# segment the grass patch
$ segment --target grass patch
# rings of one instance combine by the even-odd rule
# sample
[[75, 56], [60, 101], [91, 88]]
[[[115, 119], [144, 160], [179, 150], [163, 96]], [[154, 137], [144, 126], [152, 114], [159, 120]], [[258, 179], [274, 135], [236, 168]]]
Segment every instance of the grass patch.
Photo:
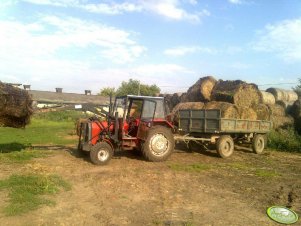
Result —
[[6, 153], [1, 153], [0, 156], [0, 162], [3, 163], [23, 163], [30, 160], [34, 158], [38, 158], [47, 157], [51, 155], [51, 153], [50, 151], [32, 150], [23, 150], [19, 151]]
[[4, 180], [0, 180], [0, 190], [7, 189], [9, 192], [9, 203], [4, 209], [5, 214], [9, 216], [17, 215], [29, 212], [38, 208], [43, 205], [55, 205], [54, 201], [50, 199], [45, 197], [45, 195], [50, 195], [58, 193], [62, 189], [67, 190], [71, 190], [71, 185], [59, 176], [55, 175], [48, 175], [31, 174], [27, 175], [11, 175], [8, 179]]
[[230, 166], [232, 168], [239, 170], [246, 170], [250, 169], [250, 166], [246, 165], [247, 164], [237, 163], [231, 163], [226, 165]]
[[85, 115], [79, 112], [69, 111], [63, 112], [52, 112], [35, 114], [32, 119], [30, 124], [24, 129], [9, 128], [5, 127], [0, 127], [0, 152], [7, 152], [7, 150], [20, 149], [20, 146], [43, 145], [65, 145], [76, 144], [77, 140], [76, 136], [74, 136], [74, 139], [70, 139], [70, 135], [75, 134], [75, 121], [80, 117]]
[[194, 164], [184, 165], [176, 164], [172, 164], [168, 165], [169, 168], [176, 171], [194, 172], [199, 172], [210, 169], [210, 166], [205, 164], [200, 163], [196, 163]]
[[295, 130], [293, 128], [290, 128], [286, 129], [282, 129], [275, 131], [271, 131], [268, 136], [268, 147], [277, 150], [289, 152], [297, 152], [301, 153], [301, 136], [297, 134]]
[[273, 171], [265, 170], [261, 169], [257, 169], [255, 172], [255, 175], [260, 177], [269, 178], [280, 176], [277, 172]]

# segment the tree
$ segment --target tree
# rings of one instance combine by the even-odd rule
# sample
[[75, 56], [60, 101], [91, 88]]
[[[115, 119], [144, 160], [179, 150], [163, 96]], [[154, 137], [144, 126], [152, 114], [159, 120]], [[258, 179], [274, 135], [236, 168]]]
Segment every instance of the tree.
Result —
[[299, 80], [299, 84], [295, 87], [293, 88], [296, 93], [297, 93], [300, 98], [301, 96], [301, 78], [297, 79]]
[[128, 95], [137, 95], [150, 96], [154, 96], [159, 93], [160, 93], [160, 89], [157, 85], [153, 84], [154, 85], [149, 85], [141, 84], [139, 80], [128, 79], [130, 80], [128, 82], [124, 81], [122, 82], [120, 87], [117, 89], [116, 94], [117, 96]]
[[100, 93], [97, 94], [101, 96], [105, 96], [109, 97], [110, 95], [115, 96], [116, 92], [114, 87], [105, 87], [100, 90]]

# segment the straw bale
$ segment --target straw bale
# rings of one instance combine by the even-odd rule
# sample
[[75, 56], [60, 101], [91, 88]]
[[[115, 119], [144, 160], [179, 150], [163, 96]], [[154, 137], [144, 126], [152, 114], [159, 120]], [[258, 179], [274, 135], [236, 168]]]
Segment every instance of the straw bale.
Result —
[[191, 109], [198, 110], [203, 109], [204, 105], [204, 103], [202, 102], [186, 102], [184, 103], [180, 103], [173, 108], [172, 113], [175, 114], [180, 110], [184, 110]]
[[14, 87], [11, 85], [5, 84], [0, 82], [0, 117], [1, 125], [4, 126], [19, 127], [23, 127], [29, 123], [31, 115], [33, 113], [31, 96], [29, 95], [27, 91]]
[[282, 101], [286, 102], [291, 103], [297, 100], [298, 98], [298, 97], [297, 93], [291, 90], [287, 90], [276, 88], [269, 88], [265, 91], [274, 95], [276, 101]]
[[171, 107], [172, 110], [179, 102], [180, 104], [180, 98], [182, 94], [183, 93], [175, 93], [171, 96], [170, 100], [172, 109]]
[[28, 117], [17, 117], [6, 115], [1, 115], [0, 118], [0, 127], [7, 127], [20, 128], [24, 128], [30, 122], [30, 118]]
[[261, 99], [261, 103], [266, 104], [275, 104], [276, 100], [275, 102], [275, 98], [273, 94], [265, 91], [260, 91]]
[[244, 82], [240, 80], [232, 81], [227, 81], [219, 80], [216, 84], [212, 92], [212, 99], [216, 101], [221, 101], [230, 103], [234, 104], [238, 106], [249, 107], [252, 105], [256, 104], [261, 103], [261, 96], [260, 92], [255, 84], [251, 84]]
[[211, 100], [211, 96], [212, 90], [216, 83], [217, 82], [215, 78], [211, 76], [207, 76], [201, 78], [192, 86], [188, 89], [187, 93], [187, 97], [188, 101], [193, 102], [201, 101], [204, 102], [209, 101]]
[[251, 108], [247, 107], [238, 107], [239, 114], [239, 118], [241, 119], [256, 120], [257, 120], [257, 114], [255, 110]]
[[233, 118], [238, 119], [239, 117], [239, 111], [237, 106], [233, 104], [225, 102], [222, 102], [212, 101], [205, 104], [204, 109], [220, 109], [221, 111], [221, 117], [224, 118]]
[[189, 102], [188, 98], [187, 93], [182, 93], [182, 95], [180, 97], [180, 102]]
[[282, 106], [278, 104], [273, 105], [269, 104], [267, 106], [269, 109], [272, 117], [273, 116], [277, 116], [281, 117], [286, 115], [285, 112], [285, 108]]
[[271, 120], [273, 123], [273, 128], [275, 129], [282, 128], [293, 127], [294, 125], [294, 119], [290, 116], [273, 116], [272, 115]]
[[257, 116], [257, 120], [270, 120], [271, 116], [271, 112], [269, 108], [266, 104], [260, 104], [252, 106], [252, 109], [256, 112]]

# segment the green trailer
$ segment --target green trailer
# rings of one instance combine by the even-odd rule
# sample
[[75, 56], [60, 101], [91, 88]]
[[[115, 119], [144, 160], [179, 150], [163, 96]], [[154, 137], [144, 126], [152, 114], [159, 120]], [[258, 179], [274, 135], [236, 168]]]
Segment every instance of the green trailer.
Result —
[[217, 152], [222, 158], [226, 158], [232, 155], [234, 150], [234, 144], [235, 142], [251, 144], [254, 152], [260, 154], [264, 151], [267, 141], [267, 134], [272, 128], [272, 122], [268, 121], [260, 120], [234, 119], [221, 117], [221, 111], [218, 109], [203, 110], [180, 110], [178, 113], [179, 124], [178, 125], [178, 130], [174, 137], [176, 141], [182, 141], [188, 144], [191, 149], [196, 144], [206, 145], [211, 144], [215, 144]]

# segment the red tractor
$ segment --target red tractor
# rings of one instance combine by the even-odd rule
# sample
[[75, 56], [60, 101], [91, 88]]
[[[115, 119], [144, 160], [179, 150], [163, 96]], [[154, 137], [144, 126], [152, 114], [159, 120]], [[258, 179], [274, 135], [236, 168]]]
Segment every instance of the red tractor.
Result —
[[81, 151], [90, 153], [90, 159], [94, 164], [101, 165], [108, 163], [114, 154], [115, 150], [140, 150], [148, 161], [164, 161], [170, 156], [174, 149], [173, 125], [166, 119], [167, 111], [163, 97], [150, 97], [129, 95], [116, 98], [113, 108], [106, 112], [106, 120], [102, 120], [96, 117], [93, 117], [86, 121], [81, 123], [78, 148]]

